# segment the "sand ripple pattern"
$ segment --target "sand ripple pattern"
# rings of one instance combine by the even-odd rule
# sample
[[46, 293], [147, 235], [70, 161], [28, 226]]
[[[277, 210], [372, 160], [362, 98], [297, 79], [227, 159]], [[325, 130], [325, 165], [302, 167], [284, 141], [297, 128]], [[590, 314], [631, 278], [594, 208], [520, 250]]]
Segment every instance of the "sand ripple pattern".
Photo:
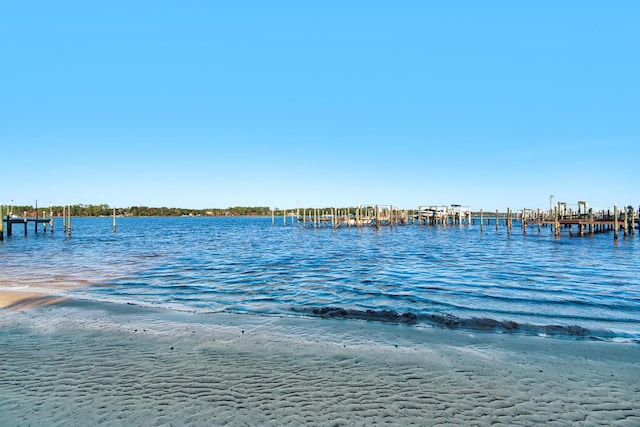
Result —
[[[640, 424], [639, 365], [622, 357], [604, 357], [604, 350], [617, 344], [532, 338], [537, 347], [514, 352], [458, 332], [426, 331], [422, 343], [415, 336], [415, 328], [387, 325], [377, 326], [375, 342], [346, 340], [348, 332], [339, 332], [346, 322], [311, 319], [260, 319], [254, 316], [247, 323], [237, 314], [233, 323], [221, 324], [166, 321], [149, 315], [139, 318], [94, 314], [74, 317], [67, 314], [36, 324], [26, 318], [2, 327], [0, 334], [0, 425], [24, 426], [115, 425], [143, 425], [188, 426], [215, 425], [246, 426], [314, 425], [325, 426], [380, 425], [553, 425], [613, 425], [628, 426]], [[618, 345], [619, 354], [637, 354], [637, 344]], [[365, 333], [370, 324], [355, 326]], [[339, 325], [332, 332], [327, 325]], [[410, 336], [400, 336], [409, 328]], [[507, 339], [527, 340], [526, 336]]]

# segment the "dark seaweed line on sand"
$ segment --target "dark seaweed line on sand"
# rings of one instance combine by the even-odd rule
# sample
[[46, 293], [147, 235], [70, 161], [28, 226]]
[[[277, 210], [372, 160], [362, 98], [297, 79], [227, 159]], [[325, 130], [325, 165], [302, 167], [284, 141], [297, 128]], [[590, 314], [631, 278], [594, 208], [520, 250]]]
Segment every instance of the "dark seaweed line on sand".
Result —
[[[578, 325], [536, 325], [519, 323], [512, 321], [500, 321], [489, 318], [462, 318], [449, 314], [419, 314], [408, 312], [400, 313], [390, 310], [361, 310], [330, 306], [324, 307], [293, 307], [291, 311], [311, 316], [325, 318], [351, 319], [402, 324], [429, 324], [444, 328], [488, 332], [517, 333], [529, 335], [538, 335], [542, 334], [556, 336], [562, 336], [600, 340], [613, 338], [614, 334], [607, 331], [593, 331]], [[634, 342], [640, 343], [639, 339]]]

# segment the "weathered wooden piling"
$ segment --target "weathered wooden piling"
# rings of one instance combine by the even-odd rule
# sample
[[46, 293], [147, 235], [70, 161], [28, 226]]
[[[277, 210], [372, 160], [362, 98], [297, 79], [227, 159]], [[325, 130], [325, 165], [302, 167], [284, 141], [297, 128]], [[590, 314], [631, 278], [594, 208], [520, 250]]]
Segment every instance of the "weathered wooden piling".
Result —
[[618, 221], [618, 206], [616, 205], [614, 205], [614, 240], [617, 240], [618, 238], [618, 226], [619, 228]]
[[113, 232], [116, 233], [116, 210], [117, 209], [113, 208]]
[[[387, 225], [391, 228], [411, 224], [438, 226], [472, 225], [478, 221], [478, 215], [471, 215], [471, 210], [459, 205], [444, 206], [440, 205], [420, 205], [417, 210], [404, 210], [388, 205], [358, 205], [355, 209], [330, 207], [326, 211], [315, 208], [311, 209], [282, 210], [283, 224], [286, 228], [288, 221], [286, 216], [291, 216], [291, 226], [296, 221], [300, 229], [300, 221], [306, 229], [308, 221], [315, 228], [330, 227], [335, 230], [346, 224], [346, 228], [368, 226], [379, 228]], [[631, 206], [626, 206], [622, 211], [616, 207], [613, 214], [609, 211], [601, 211], [597, 213], [584, 202], [580, 201], [577, 209], [573, 209], [564, 202], [558, 202], [556, 206], [549, 210], [523, 208], [514, 212], [509, 206], [503, 214], [496, 208], [495, 215], [496, 232], [503, 224], [509, 235], [513, 230], [513, 225], [519, 221], [522, 233], [526, 235], [529, 227], [533, 230], [537, 225], [538, 233], [544, 227], [548, 227], [558, 237], [563, 229], [568, 230], [569, 235], [585, 235], [588, 227], [589, 233], [602, 232], [613, 229], [615, 240], [622, 228], [625, 237], [634, 235], [636, 226], [640, 221], [636, 216], [636, 210]], [[484, 209], [479, 209], [479, 230], [484, 231], [484, 225], [490, 225], [493, 215], [485, 215]], [[66, 229], [70, 228], [70, 208], [68, 205], [63, 213], [67, 217], [63, 223]], [[272, 210], [272, 226], [275, 221], [275, 210]], [[34, 221], [30, 217], [27, 221]], [[23, 223], [21, 219], [16, 223]]]
[[3, 206], [4, 205], [0, 204], [0, 241], [4, 240], [4, 231], [3, 229], [4, 225], [4, 221]]
[[67, 219], [67, 233], [70, 238], [71, 234], [71, 213], [70, 206], [67, 206], [67, 212], [68, 210]]

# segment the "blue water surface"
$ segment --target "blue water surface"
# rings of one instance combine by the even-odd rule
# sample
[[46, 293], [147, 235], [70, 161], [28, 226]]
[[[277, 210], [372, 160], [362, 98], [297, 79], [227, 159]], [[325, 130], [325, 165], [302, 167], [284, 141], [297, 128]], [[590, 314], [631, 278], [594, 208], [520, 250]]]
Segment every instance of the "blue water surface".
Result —
[[117, 219], [117, 233], [112, 232], [112, 218], [72, 218], [72, 237], [63, 233], [61, 220], [57, 220], [54, 233], [36, 233], [30, 228], [26, 237], [21, 228], [0, 244], [1, 286], [20, 287], [57, 283], [79, 285], [62, 293], [80, 299], [162, 307], [167, 309], [200, 312], [228, 311], [285, 315], [313, 315], [424, 324], [502, 332], [575, 335], [605, 339], [640, 339], [640, 279], [637, 272], [640, 259], [640, 235], [614, 240], [611, 232], [582, 237], [570, 236], [566, 230], [558, 238], [548, 229], [529, 228], [525, 234], [515, 225], [510, 235], [502, 225], [497, 232], [494, 226], [427, 226], [316, 228], [288, 224], [285, 228], [281, 217], [273, 227], [271, 218], [220, 217], [140, 218], [125, 217]]

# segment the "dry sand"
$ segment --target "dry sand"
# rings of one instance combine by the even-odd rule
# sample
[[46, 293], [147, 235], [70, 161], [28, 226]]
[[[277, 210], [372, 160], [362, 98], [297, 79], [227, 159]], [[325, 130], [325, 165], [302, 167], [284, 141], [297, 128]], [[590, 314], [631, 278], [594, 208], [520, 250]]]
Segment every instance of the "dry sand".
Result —
[[425, 425], [543, 425], [547, 426], [640, 425], [640, 345], [493, 334], [480, 334], [358, 321], [274, 317], [230, 314], [196, 315], [124, 306], [66, 301], [23, 311], [0, 310], [0, 425], [155, 425], [321, 425]]

